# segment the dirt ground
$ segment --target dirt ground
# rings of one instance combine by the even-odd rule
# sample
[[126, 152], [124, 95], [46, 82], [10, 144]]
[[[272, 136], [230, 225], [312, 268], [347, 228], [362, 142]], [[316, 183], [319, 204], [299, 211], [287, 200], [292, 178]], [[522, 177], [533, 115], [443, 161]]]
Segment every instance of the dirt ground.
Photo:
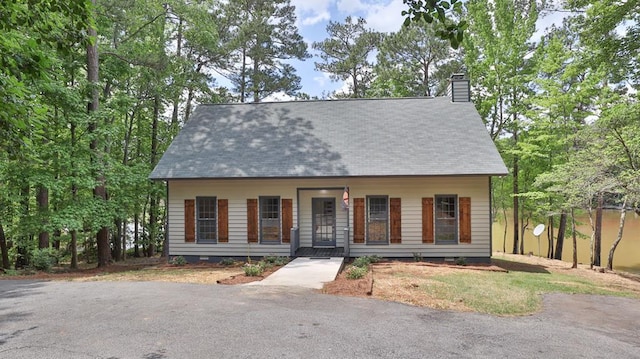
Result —
[[[372, 295], [375, 281], [376, 297], [384, 299], [386, 291], [393, 292], [394, 296], [402, 296], [405, 290], [407, 297], [415, 294], [411, 287], [416, 285], [412, 279], [411, 273], [433, 275], [440, 275], [463, 271], [514, 271], [518, 270], [533, 271], [537, 270], [578, 275], [595, 282], [605, 284], [609, 287], [625, 289], [640, 293], [640, 275], [593, 270], [581, 264], [578, 269], [571, 269], [570, 263], [533, 256], [525, 256], [500, 253], [494, 253], [491, 264], [459, 266], [454, 264], [442, 263], [389, 261], [373, 264], [367, 276], [358, 280], [347, 279], [344, 272], [340, 273], [335, 281], [326, 284], [321, 292], [329, 294], [366, 297]], [[231, 266], [209, 263], [189, 264], [182, 266], [168, 264], [164, 258], [133, 258], [123, 262], [116, 262], [105, 268], [84, 268], [74, 271], [66, 267], [56, 267], [51, 273], [35, 272], [29, 275], [11, 276], [4, 275], [0, 278], [5, 279], [71, 280], [78, 281], [105, 280], [128, 280], [135, 281], [154, 280], [159, 281], [233, 285], [262, 280], [279, 268], [275, 266], [265, 271], [262, 276], [248, 277], [243, 274], [241, 261]], [[406, 298], [405, 302], [418, 304], [427, 298]], [[398, 278], [395, 272], [403, 272], [404, 278]]]
[[[372, 295], [379, 299], [392, 298], [400, 298], [403, 302], [418, 305], [425, 301], [429, 301], [431, 306], [436, 308], [440, 307], [450, 309], [465, 310], [464, 306], [460, 305], [458, 309], [450, 303], [442, 303], [442, 307], [437, 303], [433, 303], [433, 298], [420, 298], [412, 288], [417, 286], [411, 275], [413, 273], [430, 276], [443, 275], [463, 271], [543, 271], [578, 275], [596, 283], [603, 283], [608, 287], [629, 290], [640, 294], [640, 276], [631, 274], [594, 270], [584, 265], [572, 270], [570, 263], [533, 256], [526, 256], [501, 253], [494, 253], [491, 264], [482, 264], [461, 266], [446, 263], [410, 262], [391, 261], [373, 264], [367, 277], [357, 280], [347, 279], [344, 272], [340, 273], [336, 280], [325, 285], [321, 292], [329, 294], [366, 297]], [[397, 277], [398, 272], [402, 272], [404, 277]], [[375, 295], [373, 292], [375, 281]]]
[[156, 281], [188, 283], [233, 285], [259, 281], [276, 271], [279, 267], [267, 268], [261, 276], [245, 276], [241, 267], [245, 263], [239, 262], [232, 265], [224, 265], [213, 263], [203, 263], [180, 265], [175, 265], [167, 263], [166, 259], [158, 257], [150, 258], [130, 258], [123, 262], [115, 262], [104, 268], [95, 268], [95, 264], [81, 264], [79, 269], [73, 270], [66, 266], [56, 266], [49, 272], [34, 271], [12, 276], [8, 275], [0, 276], [0, 279], [62, 280], [77, 281]]

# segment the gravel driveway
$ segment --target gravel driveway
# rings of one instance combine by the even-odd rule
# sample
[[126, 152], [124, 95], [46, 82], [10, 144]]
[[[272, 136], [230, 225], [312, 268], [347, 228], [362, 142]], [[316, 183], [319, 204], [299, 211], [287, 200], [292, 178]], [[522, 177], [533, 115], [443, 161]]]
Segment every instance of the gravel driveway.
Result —
[[632, 299], [592, 296], [549, 295], [545, 299], [545, 311], [532, 316], [505, 318], [474, 314], [439, 311], [368, 299], [322, 295], [310, 290], [253, 286], [226, 286], [147, 282], [62, 282], [0, 281], [0, 358], [254, 358], [423, 358], [427, 357], [454, 358], [547, 358], [640, 358], [640, 302]]

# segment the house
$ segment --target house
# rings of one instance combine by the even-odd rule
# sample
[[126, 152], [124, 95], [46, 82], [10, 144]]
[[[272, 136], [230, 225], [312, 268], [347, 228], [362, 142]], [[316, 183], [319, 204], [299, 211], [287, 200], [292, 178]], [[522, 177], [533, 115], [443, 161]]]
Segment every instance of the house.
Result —
[[491, 255], [491, 176], [507, 175], [507, 170], [469, 96], [469, 81], [462, 78], [452, 78], [452, 97], [422, 98], [358, 99], [264, 103], [199, 105], [150, 175], [152, 179], [166, 181], [168, 197], [168, 239], [170, 256], [183, 256], [190, 261], [217, 261], [224, 257], [322, 255], [405, 257], [419, 256], [435, 259], [464, 257], [468, 260], [487, 261]]

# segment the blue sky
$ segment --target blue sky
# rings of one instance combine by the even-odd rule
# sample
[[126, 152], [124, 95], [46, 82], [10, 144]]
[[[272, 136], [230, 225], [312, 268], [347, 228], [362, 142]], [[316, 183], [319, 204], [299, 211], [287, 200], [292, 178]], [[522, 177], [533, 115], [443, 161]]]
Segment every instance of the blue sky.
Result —
[[[399, 30], [404, 20], [401, 13], [406, 7], [401, 0], [291, 0], [291, 4], [296, 7], [297, 23], [298, 30], [308, 45], [310, 54], [314, 56], [304, 62], [296, 61], [292, 62], [302, 80], [302, 87], [301, 91], [312, 96], [320, 96], [324, 93], [328, 93], [346, 87], [343, 82], [332, 82], [326, 74], [315, 70], [314, 62], [319, 60], [311, 46], [314, 41], [321, 41], [327, 37], [326, 28], [328, 21], [343, 22], [347, 16], [364, 18], [367, 22], [367, 26], [376, 31], [385, 32], [393, 32]], [[538, 22], [538, 31], [533, 39], [538, 39], [545, 28], [554, 23], [560, 23], [566, 14], [552, 13], [540, 18]], [[264, 101], [285, 100], [290, 99], [286, 96], [277, 95], [266, 99]]]
[[367, 22], [367, 26], [377, 31], [390, 32], [399, 30], [404, 20], [400, 13], [406, 7], [401, 0], [291, 0], [292, 5], [296, 6], [297, 24], [300, 33], [308, 45], [309, 51], [314, 57], [302, 62], [295, 61], [295, 65], [302, 80], [302, 91], [313, 96], [321, 96], [323, 92], [327, 93], [344, 87], [343, 82], [332, 82], [326, 74], [316, 71], [313, 63], [320, 60], [310, 46], [315, 41], [322, 41], [327, 37], [326, 28], [328, 21], [343, 22], [347, 16], [364, 18]]

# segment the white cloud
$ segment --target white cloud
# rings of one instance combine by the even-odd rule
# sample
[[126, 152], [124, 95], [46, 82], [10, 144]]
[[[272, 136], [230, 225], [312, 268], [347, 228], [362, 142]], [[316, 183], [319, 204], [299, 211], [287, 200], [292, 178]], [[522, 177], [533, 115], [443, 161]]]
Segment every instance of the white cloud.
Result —
[[369, 27], [377, 31], [384, 32], [396, 32], [401, 28], [404, 18], [400, 13], [407, 8], [401, 1], [392, 1], [387, 4], [383, 4], [369, 5], [367, 9], [367, 13], [364, 17]]
[[262, 100], [262, 102], [275, 102], [290, 101], [294, 101], [295, 97], [285, 94], [287, 93], [281, 92], [276, 92], [276, 93], [269, 95]]
[[295, 6], [298, 25], [306, 26], [315, 24], [319, 22], [326, 21], [330, 19], [329, 7], [334, 0], [292, 0], [291, 4]]
[[366, 4], [359, 0], [338, 0], [336, 5], [338, 10], [342, 13], [345, 13], [349, 15], [352, 15], [358, 12], [365, 11], [372, 5]]
[[300, 23], [304, 26], [313, 25], [320, 22], [325, 21], [327, 21], [331, 19], [329, 11], [325, 11], [323, 12], [315, 15], [315, 16], [303, 18]]
[[317, 83], [320, 88], [324, 88], [326, 84], [330, 83], [331, 81], [330, 76], [328, 73], [324, 72], [320, 72], [320, 74], [322, 75], [313, 77], [313, 80]]

